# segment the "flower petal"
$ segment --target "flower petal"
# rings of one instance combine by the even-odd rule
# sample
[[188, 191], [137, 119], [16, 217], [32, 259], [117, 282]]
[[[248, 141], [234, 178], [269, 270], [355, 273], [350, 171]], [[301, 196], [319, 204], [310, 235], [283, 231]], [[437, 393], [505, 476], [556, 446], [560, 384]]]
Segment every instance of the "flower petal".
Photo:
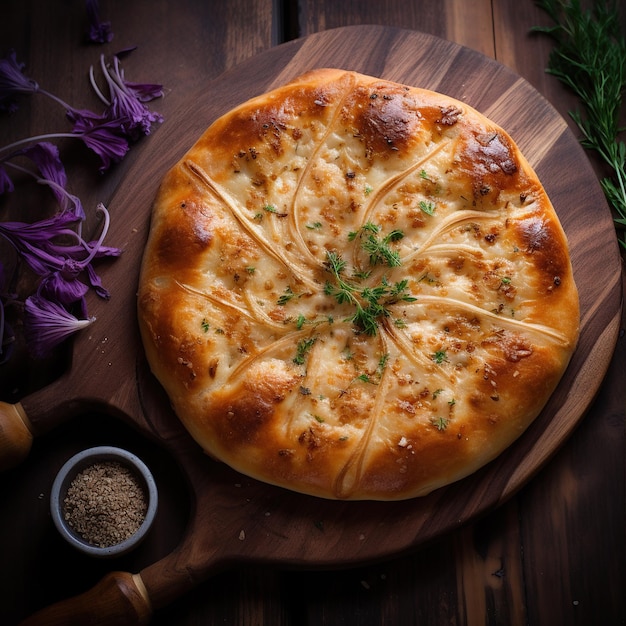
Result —
[[23, 70], [25, 66], [23, 63], [18, 63], [15, 51], [11, 49], [6, 58], [0, 60], [0, 111], [14, 112], [17, 108], [17, 104], [14, 97], [19, 94], [29, 94], [39, 91], [38, 83], [24, 75]]
[[[54, 242], [57, 237], [70, 235], [78, 239], [78, 235], [69, 228], [79, 222], [79, 218], [71, 212], [66, 211], [58, 213], [51, 217], [32, 223], [9, 221], [0, 223], [0, 233], [16, 250], [30, 267], [40, 276], [44, 276], [63, 267], [68, 256], [68, 248]], [[84, 246], [80, 250], [83, 257], [86, 252]]]
[[80, 330], [88, 326], [95, 321], [95, 317], [84, 319], [78, 319], [61, 306], [39, 295], [35, 295], [27, 298], [25, 302], [25, 316], [24, 321], [25, 337], [30, 350], [37, 357], [43, 357], [50, 353], [52, 349]]
[[110, 293], [107, 289], [103, 287], [101, 280], [91, 265], [88, 265], [86, 268], [87, 275], [88, 275], [91, 287], [92, 287], [97, 295], [101, 298], [108, 300], [110, 299]]
[[53, 181], [57, 184], [64, 188], [67, 186], [67, 178], [65, 170], [60, 158], [58, 147], [50, 142], [39, 142], [20, 151], [20, 153], [30, 158], [37, 167], [40, 173], [42, 178]]
[[124, 81], [125, 86], [142, 102], [147, 102], [163, 96], [164, 94], [163, 86], [161, 84], [139, 83]]
[[67, 308], [79, 305], [81, 314], [86, 317], [86, 311], [87, 309], [85, 297], [89, 287], [82, 282], [77, 278], [77, 274], [71, 275], [62, 270], [50, 274], [43, 278], [39, 288], [38, 293], [44, 296], [48, 299]]
[[86, 0], [86, 10], [89, 23], [89, 28], [88, 37], [91, 42], [96, 43], [109, 43], [113, 38], [113, 34], [111, 30], [111, 23], [107, 21], [101, 21], [99, 15], [99, 4], [97, 0]]
[[128, 141], [120, 134], [124, 132], [123, 127], [125, 120], [107, 118], [103, 116], [97, 120], [92, 117], [76, 116], [73, 129], [74, 133], [80, 136], [86, 146], [100, 157], [101, 163], [100, 172], [106, 171], [110, 167], [112, 162], [120, 162], [129, 150]]

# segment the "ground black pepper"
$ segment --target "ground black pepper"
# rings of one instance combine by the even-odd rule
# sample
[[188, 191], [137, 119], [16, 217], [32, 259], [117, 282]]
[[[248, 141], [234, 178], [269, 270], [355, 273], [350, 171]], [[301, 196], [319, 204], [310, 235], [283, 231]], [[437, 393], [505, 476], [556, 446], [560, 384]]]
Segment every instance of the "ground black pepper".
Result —
[[103, 547], [109, 547], [124, 541], [136, 532], [145, 518], [148, 503], [144, 489], [133, 472], [116, 461], [103, 461], [91, 465], [82, 470], [71, 483], [63, 503], [63, 515], [70, 527], [92, 545]]

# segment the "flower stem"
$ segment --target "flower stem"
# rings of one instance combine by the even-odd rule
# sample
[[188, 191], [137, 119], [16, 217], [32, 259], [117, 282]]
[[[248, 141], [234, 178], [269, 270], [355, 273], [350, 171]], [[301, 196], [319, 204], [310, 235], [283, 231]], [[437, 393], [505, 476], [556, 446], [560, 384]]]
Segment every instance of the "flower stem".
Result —
[[[108, 231], [110, 223], [110, 216], [108, 211], [102, 202], [97, 205], [97, 211], [104, 213], [104, 224], [99, 238], [95, 245], [91, 248], [91, 252], [88, 257], [80, 262], [86, 266], [94, 258], [101, 246]], [[85, 244], [88, 249], [89, 247]]]
[[107, 99], [99, 88], [95, 80], [93, 66], [90, 66], [89, 75], [90, 83], [97, 96], [106, 106], [110, 106], [111, 102]]
[[45, 95], [55, 101], [67, 110], [70, 111], [75, 111], [74, 107], [72, 107], [67, 103], [57, 96], [46, 90], [39, 88], [38, 93]]
[[48, 140], [50, 139], [67, 138], [80, 138], [79, 134], [68, 132], [62, 133], [53, 133], [45, 134], [24, 138], [0, 148], [0, 154], [11, 151], [21, 146]]

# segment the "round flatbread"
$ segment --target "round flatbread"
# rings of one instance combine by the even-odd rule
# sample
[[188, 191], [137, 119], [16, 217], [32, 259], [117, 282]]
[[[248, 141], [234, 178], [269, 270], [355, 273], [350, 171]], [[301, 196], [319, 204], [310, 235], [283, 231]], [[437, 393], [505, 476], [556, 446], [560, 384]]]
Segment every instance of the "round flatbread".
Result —
[[580, 310], [565, 234], [542, 185], [509, 134], [468, 105], [441, 94], [347, 71], [321, 68], [243, 104], [216, 120], [164, 178], [156, 199], [139, 283], [138, 316], [147, 359], [184, 425], [206, 453], [255, 479], [323, 498], [393, 500], [419, 496], [467, 476], [503, 452], [539, 414], [561, 378], [577, 342]]

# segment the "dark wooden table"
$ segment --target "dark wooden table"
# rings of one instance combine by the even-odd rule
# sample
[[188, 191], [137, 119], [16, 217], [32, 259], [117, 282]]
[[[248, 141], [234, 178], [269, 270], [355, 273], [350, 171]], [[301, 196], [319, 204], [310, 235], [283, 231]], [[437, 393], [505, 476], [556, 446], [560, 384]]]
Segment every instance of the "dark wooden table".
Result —
[[[626, 341], [623, 320], [616, 348], [597, 398], [575, 432], [533, 480], [496, 510], [406, 555], [394, 555], [379, 562], [335, 571], [292, 571], [251, 565], [221, 572], [154, 614], [151, 624], [220, 624], [348, 624], [507, 624], [591, 624], [615, 625], [626, 623], [624, 591], [626, 581], [624, 423], [626, 404]], [[139, 2], [100, 0], [101, 17], [111, 21], [114, 41], [101, 47], [83, 43], [86, 21], [83, 1], [5, 0], [0, 23], [0, 54], [13, 48], [42, 86], [79, 107], [96, 107], [85, 70], [103, 54], [138, 45], [124, 65], [130, 80], [162, 83], [168, 92], [196, 89], [239, 63], [288, 40], [348, 24], [380, 24], [425, 32], [465, 45], [503, 63], [531, 83], [565, 118], [576, 102], [545, 70], [551, 41], [529, 33], [531, 26], [550, 22], [531, 0], [417, 1], [232, 0], [228, 2], [188, 0]], [[176, 466], [157, 449], [112, 415], [82, 415], [36, 440], [26, 462], [0, 476], [0, 624], [16, 624], [35, 611], [91, 588], [113, 565], [76, 556], [55, 534], [46, 504], [54, 472], [74, 452], [92, 444], [111, 443], [134, 448], [155, 467], [161, 491], [160, 515], [148, 541], [131, 555], [113, 563], [115, 568], [135, 572], [173, 550], [184, 532], [189, 504]], [[61, 127], [59, 113], [42, 98], [22, 101], [20, 111], [10, 118], [0, 117], [0, 144]], [[0, 401], [13, 402], [54, 378], [66, 362], [35, 363], [19, 360], [0, 369]], [[75, 175], [68, 164], [73, 190], [88, 208], [112, 198], [125, 170], [140, 156], [150, 136], [135, 145], [127, 159], [105, 176]], [[153, 105], [167, 117], [172, 113], [167, 96]], [[83, 172], [85, 163], [73, 164]]]

